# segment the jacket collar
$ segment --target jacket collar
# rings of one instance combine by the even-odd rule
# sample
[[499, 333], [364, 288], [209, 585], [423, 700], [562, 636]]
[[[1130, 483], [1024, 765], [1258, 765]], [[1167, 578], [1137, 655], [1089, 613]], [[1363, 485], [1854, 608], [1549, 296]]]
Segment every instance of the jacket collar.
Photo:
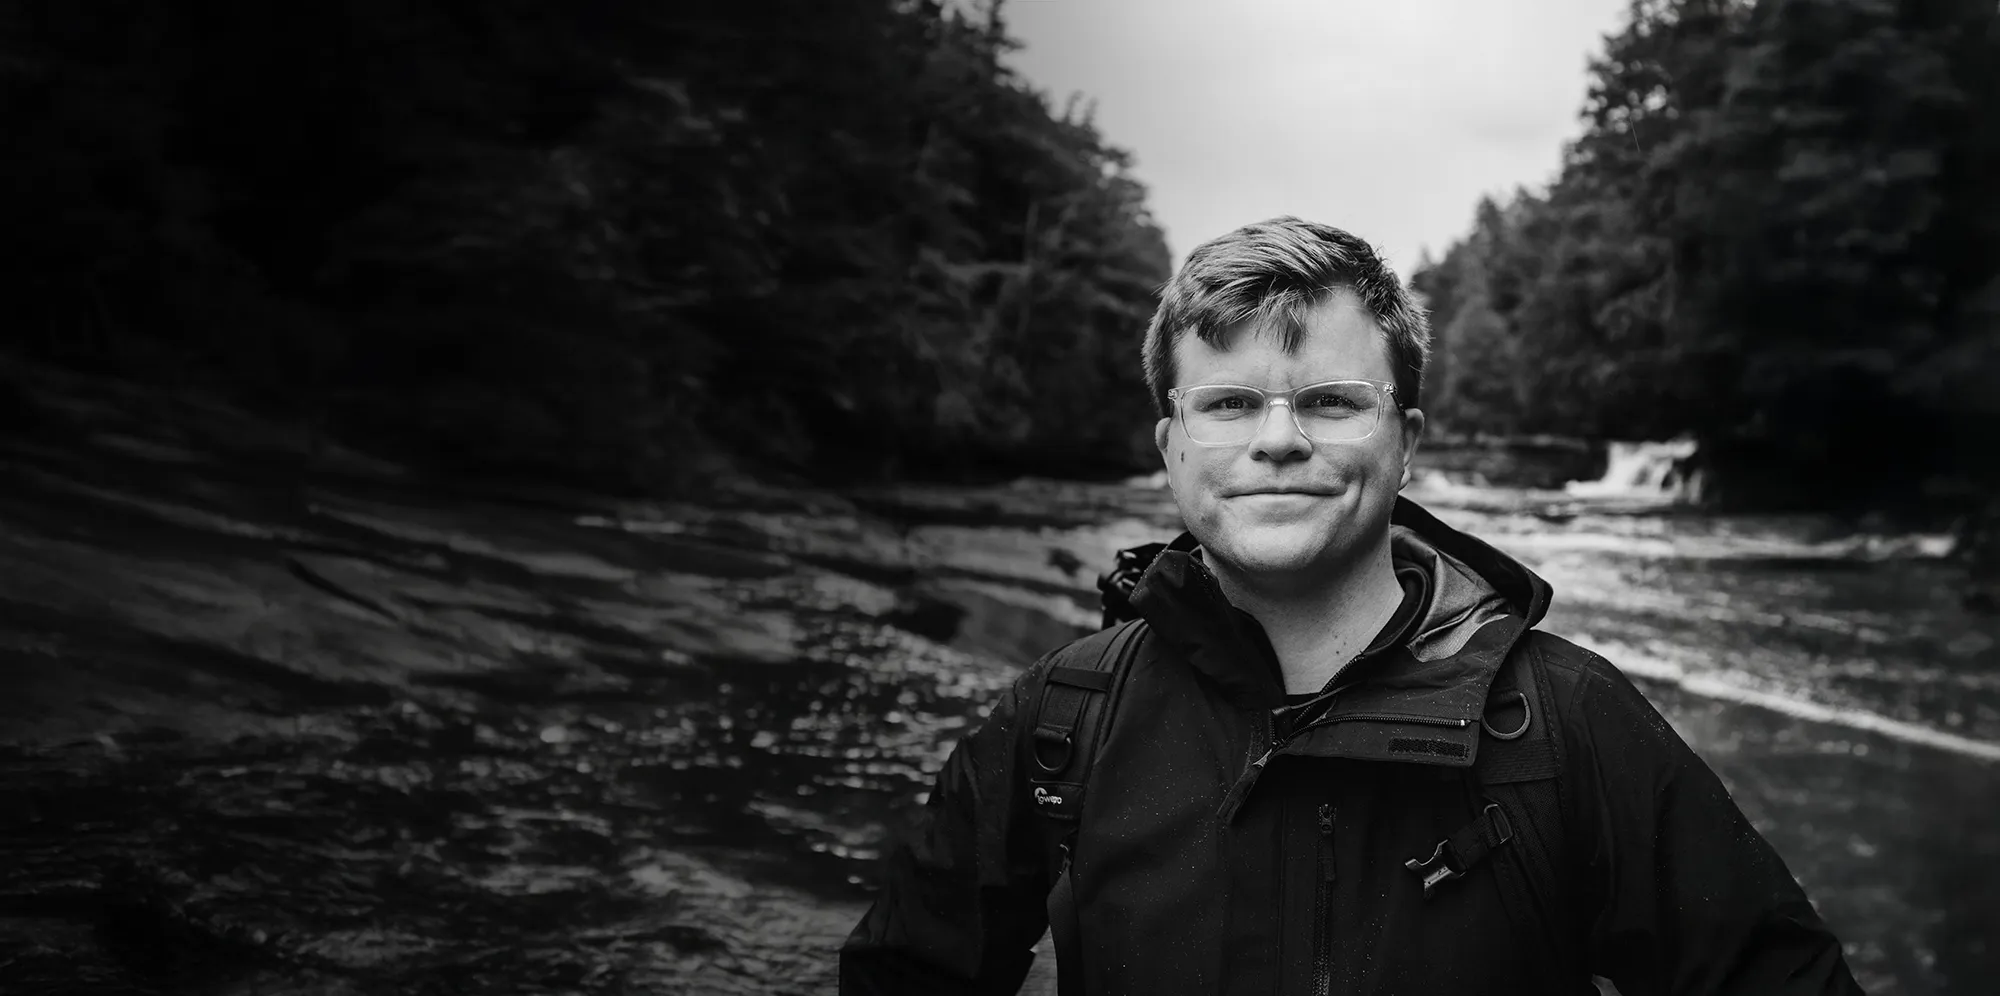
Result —
[[[1325, 697], [1331, 701], [1300, 736], [1287, 742], [1282, 752], [1359, 757], [1459, 766], [1470, 765], [1489, 687], [1515, 641], [1548, 611], [1550, 586], [1526, 567], [1483, 542], [1447, 526], [1412, 501], [1399, 497], [1391, 517], [1391, 546], [1398, 570], [1420, 569], [1429, 577], [1429, 602], [1402, 642], [1351, 662]], [[1132, 604], [1173, 651], [1240, 706], [1276, 712], [1285, 704], [1283, 686], [1274, 655], [1255, 621], [1229, 604], [1185, 533], [1156, 558], [1133, 593]]]

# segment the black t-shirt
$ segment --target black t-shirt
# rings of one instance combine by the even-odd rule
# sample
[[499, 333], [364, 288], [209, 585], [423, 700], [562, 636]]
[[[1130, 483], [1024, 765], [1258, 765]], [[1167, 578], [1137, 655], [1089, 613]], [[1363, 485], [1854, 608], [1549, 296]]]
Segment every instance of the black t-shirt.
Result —
[[[1406, 641], [1411, 630], [1423, 613], [1429, 594], [1428, 576], [1419, 568], [1412, 565], [1396, 569], [1396, 577], [1403, 590], [1402, 602], [1365, 650], [1354, 659], [1359, 660]], [[1287, 706], [1297, 706], [1305, 703], [1328, 690], [1323, 688], [1312, 692], [1286, 695]]]

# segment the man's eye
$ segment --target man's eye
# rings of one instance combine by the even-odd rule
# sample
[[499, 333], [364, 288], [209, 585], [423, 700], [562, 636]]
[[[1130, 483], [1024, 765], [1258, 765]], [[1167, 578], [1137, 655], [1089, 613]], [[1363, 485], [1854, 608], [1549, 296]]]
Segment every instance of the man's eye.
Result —
[[1345, 418], [1373, 412], [1379, 405], [1374, 392], [1364, 387], [1352, 386], [1338, 386], [1310, 392], [1299, 397], [1298, 405], [1300, 412], [1322, 418]]
[[1257, 399], [1239, 394], [1214, 396], [1203, 400], [1198, 409], [1204, 413], [1231, 414], [1254, 410], [1257, 405]]

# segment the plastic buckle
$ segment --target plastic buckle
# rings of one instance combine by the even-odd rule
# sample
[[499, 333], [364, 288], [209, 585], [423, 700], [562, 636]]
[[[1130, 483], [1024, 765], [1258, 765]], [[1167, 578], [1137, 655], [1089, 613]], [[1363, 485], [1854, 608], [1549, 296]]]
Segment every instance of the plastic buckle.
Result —
[[1425, 859], [1408, 859], [1405, 863], [1405, 867], [1422, 875], [1423, 897], [1429, 900], [1436, 886], [1446, 881], [1460, 877], [1462, 873], [1450, 865], [1446, 852], [1450, 841], [1447, 839], [1439, 841], [1432, 855]]

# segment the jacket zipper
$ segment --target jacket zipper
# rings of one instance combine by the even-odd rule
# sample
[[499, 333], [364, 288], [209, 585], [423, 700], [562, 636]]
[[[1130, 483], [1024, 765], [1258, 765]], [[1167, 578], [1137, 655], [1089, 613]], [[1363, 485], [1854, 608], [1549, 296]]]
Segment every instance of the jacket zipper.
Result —
[[1336, 878], [1333, 843], [1334, 811], [1330, 804], [1322, 803], [1318, 810], [1319, 837], [1318, 842], [1318, 862], [1320, 874], [1317, 882], [1313, 931], [1314, 943], [1314, 977], [1312, 993], [1316, 996], [1330, 996], [1330, 910], [1332, 887]]

